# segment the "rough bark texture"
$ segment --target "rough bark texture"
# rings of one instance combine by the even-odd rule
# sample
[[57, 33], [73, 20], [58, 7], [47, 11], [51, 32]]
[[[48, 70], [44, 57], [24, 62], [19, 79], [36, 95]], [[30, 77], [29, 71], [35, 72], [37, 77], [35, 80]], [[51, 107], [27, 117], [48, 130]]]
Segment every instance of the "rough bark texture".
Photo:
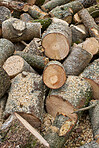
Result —
[[6, 106], [4, 114], [5, 118], [6, 117], [13, 112], [17, 112], [24, 118], [33, 126], [39, 127], [40, 125], [40, 120], [44, 119], [43, 118], [43, 99], [43, 90], [42, 81], [42, 77], [36, 74], [32, 73], [25, 72], [25, 73], [20, 74], [15, 77], [12, 82], [11, 89], [10, 87], [9, 95]]
[[14, 45], [13, 43], [6, 39], [2, 38], [1, 40], [0, 38], [0, 65], [2, 66], [8, 57], [9, 57], [13, 54], [15, 50]]
[[40, 37], [41, 35], [41, 24], [39, 23], [26, 23], [18, 19], [14, 18], [11, 18], [7, 20], [2, 23], [2, 31], [3, 37], [8, 39], [14, 42], [25, 40], [30, 40], [34, 38], [32, 37]]
[[88, 7], [89, 7], [96, 4], [97, 3], [96, 0], [77, 0], [82, 3], [85, 8]]
[[57, 89], [61, 87], [65, 83], [66, 79], [66, 75], [65, 70], [61, 63], [57, 61], [50, 61], [46, 66], [44, 69], [43, 74], [43, 81], [47, 86], [48, 87], [53, 89]]
[[[58, 18], [63, 19], [67, 21], [69, 18], [68, 18], [71, 14], [71, 16], [83, 8], [83, 6], [80, 2], [76, 1], [69, 3], [64, 5], [58, 6], [50, 11], [50, 13], [49, 11], [50, 15]], [[71, 24], [71, 21], [70, 22]]]
[[54, 22], [48, 27], [47, 31], [43, 34], [42, 39], [42, 45], [45, 51], [45, 55], [52, 59], [61, 60], [65, 58], [68, 54], [69, 52], [72, 39], [71, 29], [70, 29], [66, 23], [62, 23], [64, 22], [58, 20], [58, 22], [54, 23]]
[[20, 19], [25, 22], [29, 22], [33, 20], [33, 19], [28, 13], [24, 13], [20, 15]]
[[4, 69], [10, 77], [11, 78], [13, 78], [17, 75], [23, 71], [29, 72], [36, 73], [32, 67], [21, 57], [17, 55], [13, 55], [15, 56], [10, 56], [5, 62], [3, 66]]
[[39, 147], [40, 148], [48, 148], [39, 142], [41, 141], [39, 141], [27, 128], [29, 127], [26, 125], [28, 127], [25, 127], [23, 123], [15, 116], [17, 115], [12, 114], [14, 115], [12, 115], [7, 119], [8, 120], [3, 123], [5, 124], [3, 124], [1, 129], [2, 139], [0, 143], [0, 148], [7, 147], [5, 148], [10, 147], [21, 147], [28, 148], [30, 147], [33, 148], [31, 147], [35, 148]]
[[34, 5], [32, 6], [30, 6], [28, 12], [34, 19], [43, 19], [48, 17], [48, 14], [42, 11], [38, 6]]
[[78, 75], [84, 70], [91, 60], [92, 59], [92, 55], [90, 53], [83, 49], [79, 47], [74, 47], [71, 52], [70, 54], [66, 59], [63, 64], [64, 67], [66, 72], [66, 75]]
[[51, 11], [51, 10], [57, 6], [59, 6], [67, 3], [71, 0], [56, 0], [58, 1], [54, 0], [50, 0], [52, 1], [49, 1], [41, 6], [42, 10], [43, 10], [47, 12]]
[[1, 67], [0, 68], [0, 98], [4, 95], [9, 88], [10, 86], [10, 79], [8, 75], [5, 70]]
[[99, 4], [92, 6], [88, 8], [87, 9], [91, 16], [94, 17], [94, 18], [99, 16]]
[[0, 28], [2, 26], [2, 22], [6, 20], [11, 17], [11, 13], [9, 9], [3, 6], [0, 6]]
[[31, 65], [31, 67], [39, 69], [44, 69], [45, 65], [49, 62], [49, 59], [45, 57], [36, 55], [32, 55], [27, 53], [20, 52], [16, 52], [15, 54], [21, 56], [27, 63]]
[[78, 12], [80, 13], [78, 13], [82, 20], [86, 28], [88, 29], [90, 36], [97, 37], [95, 38], [99, 39], [99, 26], [97, 25], [92, 17], [87, 10], [88, 9], [82, 9], [82, 10]]
[[99, 146], [99, 144], [94, 140], [95, 141], [91, 141], [91, 142], [84, 145], [79, 148], [98, 148]]

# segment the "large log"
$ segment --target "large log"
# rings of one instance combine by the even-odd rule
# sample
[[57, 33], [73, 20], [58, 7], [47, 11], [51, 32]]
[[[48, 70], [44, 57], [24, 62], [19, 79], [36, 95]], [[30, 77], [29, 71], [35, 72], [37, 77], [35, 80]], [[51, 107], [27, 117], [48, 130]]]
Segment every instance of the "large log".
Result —
[[41, 9], [47, 12], [51, 11], [51, 10], [57, 6], [59, 6], [67, 3], [71, 0], [56, 0], [58, 1], [54, 0], [50, 0], [52, 1], [49, 1], [41, 6]]
[[71, 52], [70, 54], [63, 63], [64, 69], [65, 67], [66, 75], [78, 75], [84, 70], [91, 60], [93, 56], [88, 52], [82, 48], [80, 47], [74, 47]]
[[61, 63], [57, 61], [50, 61], [46, 66], [44, 69], [43, 74], [43, 81], [47, 86], [48, 87], [52, 89], [58, 89], [59, 88], [65, 83], [66, 79], [66, 75], [65, 70]]
[[95, 22], [91, 15], [89, 13], [87, 9], [83, 9], [78, 12], [80, 13], [78, 13], [82, 20], [82, 21], [87, 29], [88, 29], [90, 36], [95, 37], [98, 39], [99, 39], [99, 27]]
[[6, 39], [2, 38], [1, 40], [0, 38], [0, 65], [2, 66], [8, 57], [10, 57], [14, 52], [15, 51], [14, 44], [10, 41]]
[[2, 139], [1, 140], [0, 144], [0, 148], [9, 147], [22, 147], [26, 148], [30, 147], [37, 148], [37, 147], [42, 148], [49, 148], [49, 145], [47, 141], [40, 135], [39, 131], [38, 131], [34, 128], [25, 120], [18, 114], [16, 113], [12, 114], [7, 120], [7, 121], [4, 122], [1, 128]]
[[66, 22], [59, 19], [54, 19], [53, 23], [48, 27], [47, 31], [43, 34], [42, 39], [42, 45], [45, 51], [45, 55], [52, 59], [61, 60], [65, 58], [68, 54], [69, 52], [72, 39], [71, 29], [68, 26]]
[[10, 79], [8, 75], [5, 70], [1, 67], [0, 68], [0, 98], [6, 93], [10, 86]]
[[7, 117], [14, 112], [17, 112], [24, 118], [33, 126], [39, 127], [40, 125], [40, 121], [43, 120], [43, 105], [44, 107], [43, 98], [43, 92], [42, 77], [36, 74], [27, 72], [24, 73], [24, 72], [18, 75], [13, 79], [12, 84], [10, 89], [8, 98], [4, 114], [5, 119]]
[[3, 66], [4, 70], [6, 71], [10, 78], [13, 78], [17, 75], [23, 71], [29, 72], [36, 73], [32, 67], [21, 57], [17, 55], [13, 55], [15, 56], [10, 56], [5, 62]]
[[94, 99], [99, 99], [99, 59], [98, 59], [94, 61], [87, 67], [85, 69], [80, 75], [82, 77], [86, 78], [86, 81], [87, 79], [90, 84], [91, 84], [93, 91], [93, 95]]
[[2, 23], [2, 31], [3, 37], [8, 39], [14, 42], [25, 40], [30, 40], [34, 38], [32, 37], [40, 37], [41, 35], [41, 24], [39, 23], [26, 23], [19, 19], [13, 18], [11, 18], [7, 20]]

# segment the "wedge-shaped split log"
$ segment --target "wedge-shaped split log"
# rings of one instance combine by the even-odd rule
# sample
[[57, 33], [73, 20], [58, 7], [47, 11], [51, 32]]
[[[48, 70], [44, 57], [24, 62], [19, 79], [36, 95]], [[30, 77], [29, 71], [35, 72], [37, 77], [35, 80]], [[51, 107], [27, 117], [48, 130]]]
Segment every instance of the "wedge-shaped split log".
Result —
[[43, 74], [43, 81], [47, 86], [48, 87], [54, 89], [58, 89], [59, 88], [65, 83], [66, 79], [66, 75], [65, 70], [61, 63], [57, 61], [52, 61], [48, 63], [44, 69]]
[[61, 60], [63, 59], [68, 55], [70, 48], [72, 37], [71, 30], [68, 26], [66, 22], [59, 19], [58, 20], [55, 18], [53, 23], [48, 27], [47, 31], [43, 34], [42, 39], [42, 45], [45, 51], [45, 55], [52, 59]]
[[17, 43], [17, 41], [30, 40], [34, 38], [35, 37], [40, 37], [41, 35], [41, 24], [39, 23], [26, 23], [19, 19], [13, 18], [11, 18], [7, 20], [2, 23], [2, 31], [3, 37], [8, 39], [14, 42], [16, 41]]
[[82, 48], [80, 47], [74, 47], [71, 52], [70, 54], [63, 63], [64, 69], [65, 67], [66, 75], [76, 75], [77, 76], [78, 75], [84, 70], [91, 60], [93, 56], [88, 52]]
[[6, 93], [10, 86], [10, 78], [6, 72], [1, 66], [0, 69], [0, 98]]
[[18, 75], [13, 79], [12, 84], [10, 89], [8, 98], [4, 114], [5, 117], [7, 117], [13, 112], [18, 112], [24, 118], [32, 125], [38, 127], [40, 126], [40, 120], [44, 119], [43, 118], [43, 108], [44, 104], [43, 99], [43, 92], [42, 77], [36, 74], [27, 72], [24, 73], [24, 72]]
[[98, 59], [94, 61], [87, 67], [85, 69], [80, 75], [80, 76], [85, 78], [90, 84], [92, 87], [93, 91], [93, 95], [94, 99], [97, 99], [98, 101], [99, 97], [99, 59]]
[[6, 39], [2, 38], [1, 40], [0, 38], [0, 65], [2, 66], [7, 59], [9, 57], [13, 54], [15, 50], [14, 45], [12, 42]]
[[13, 78], [17, 75], [23, 71], [29, 72], [36, 73], [30, 65], [21, 57], [17, 55], [13, 55], [15, 56], [10, 56], [5, 62], [3, 66], [4, 69], [10, 77], [11, 78]]
[[0, 148], [7, 147], [22, 147], [26, 148], [29, 147], [38, 148], [36, 147], [43, 148], [49, 148], [49, 145], [47, 141], [40, 135], [39, 131], [38, 131], [33, 127], [24, 119], [19, 115], [19, 114], [15, 113], [11, 115], [4, 123], [1, 128], [2, 139], [0, 143]]

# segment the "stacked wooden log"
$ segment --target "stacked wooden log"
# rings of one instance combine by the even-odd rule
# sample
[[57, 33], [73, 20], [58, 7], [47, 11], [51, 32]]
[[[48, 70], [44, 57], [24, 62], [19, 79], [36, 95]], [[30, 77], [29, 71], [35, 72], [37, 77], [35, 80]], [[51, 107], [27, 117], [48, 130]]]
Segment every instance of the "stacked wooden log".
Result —
[[[93, 131], [94, 140], [81, 148], [88, 146], [98, 147], [99, 143], [99, 57], [99, 23], [98, 19], [99, 5], [96, 0], [76, 0], [72, 1], [68, 0], [26, 0], [2, 0], [0, 3], [0, 119], [1, 123], [0, 140], [0, 148], [9, 147], [18, 147], [63, 148], [64, 144], [79, 121], [79, 117], [81, 117], [84, 110], [89, 110]], [[42, 125], [46, 114], [52, 116], [53, 120], [48, 127], [45, 134], [42, 129]]]

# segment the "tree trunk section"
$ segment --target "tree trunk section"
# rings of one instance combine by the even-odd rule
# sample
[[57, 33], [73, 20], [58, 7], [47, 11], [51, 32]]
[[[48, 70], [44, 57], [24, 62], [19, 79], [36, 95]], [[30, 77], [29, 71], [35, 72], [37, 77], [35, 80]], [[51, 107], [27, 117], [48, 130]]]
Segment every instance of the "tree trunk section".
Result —
[[49, 1], [41, 6], [42, 10], [46, 11], [44, 12], [49, 12], [50, 11], [54, 8], [61, 5], [68, 3], [70, 0], [56, 0], [58, 1], [54, 0], [50, 0], [52, 1]]
[[13, 112], [17, 112], [24, 118], [33, 126], [40, 127], [40, 121], [44, 120], [43, 119], [43, 109], [44, 104], [43, 99], [43, 92], [42, 77], [36, 74], [32, 73], [23, 73], [18, 75], [13, 79], [9, 94], [9, 95], [6, 106], [5, 110], [4, 115], [5, 118], [9, 116]]
[[10, 86], [10, 79], [8, 75], [5, 70], [1, 67], [0, 68], [0, 98], [6, 93]]
[[42, 45], [45, 51], [45, 55], [51, 59], [60, 60], [64, 59], [68, 54], [70, 49], [71, 41], [72, 40], [71, 29], [66, 25], [68, 24], [66, 24], [61, 21], [55, 23], [54, 22], [48, 27], [47, 31], [43, 34], [42, 39]]
[[95, 37], [98, 39], [99, 37], [99, 26], [97, 25], [92, 17], [87, 10], [88, 9], [81, 9], [83, 10], [79, 11], [79, 13], [78, 13], [82, 20], [82, 21], [87, 29], [88, 29], [90, 36]]
[[43, 74], [43, 82], [44, 82], [46, 86], [52, 89], [57, 89], [61, 87], [62, 87], [66, 80], [66, 75], [65, 70], [61, 63], [57, 61], [50, 61], [46, 66], [44, 69]]
[[9, 57], [13, 54], [15, 50], [14, 45], [13, 43], [6, 39], [2, 38], [1, 40], [0, 38], [0, 65], [2, 66], [8, 57]]
[[15, 18], [11, 18], [7, 20], [2, 23], [2, 31], [3, 37], [8, 39], [14, 42], [22, 41], [23, 40], [27, 40], [25, 41], [33, 39], [35, 37], [40, 37], [41, 35], [41, 24], [39, 23], [26, 23], [18, 19]]
[[90, 53], [83, 49], [79, 47], [74, 47], [71, 52], [70, 54], [63, 63], [64, 69], [65, 67], [66, 75], [76, 75], [76, 76], [80, 74], [86, 67], [88, 65], [92, 58], [92, 55]]

